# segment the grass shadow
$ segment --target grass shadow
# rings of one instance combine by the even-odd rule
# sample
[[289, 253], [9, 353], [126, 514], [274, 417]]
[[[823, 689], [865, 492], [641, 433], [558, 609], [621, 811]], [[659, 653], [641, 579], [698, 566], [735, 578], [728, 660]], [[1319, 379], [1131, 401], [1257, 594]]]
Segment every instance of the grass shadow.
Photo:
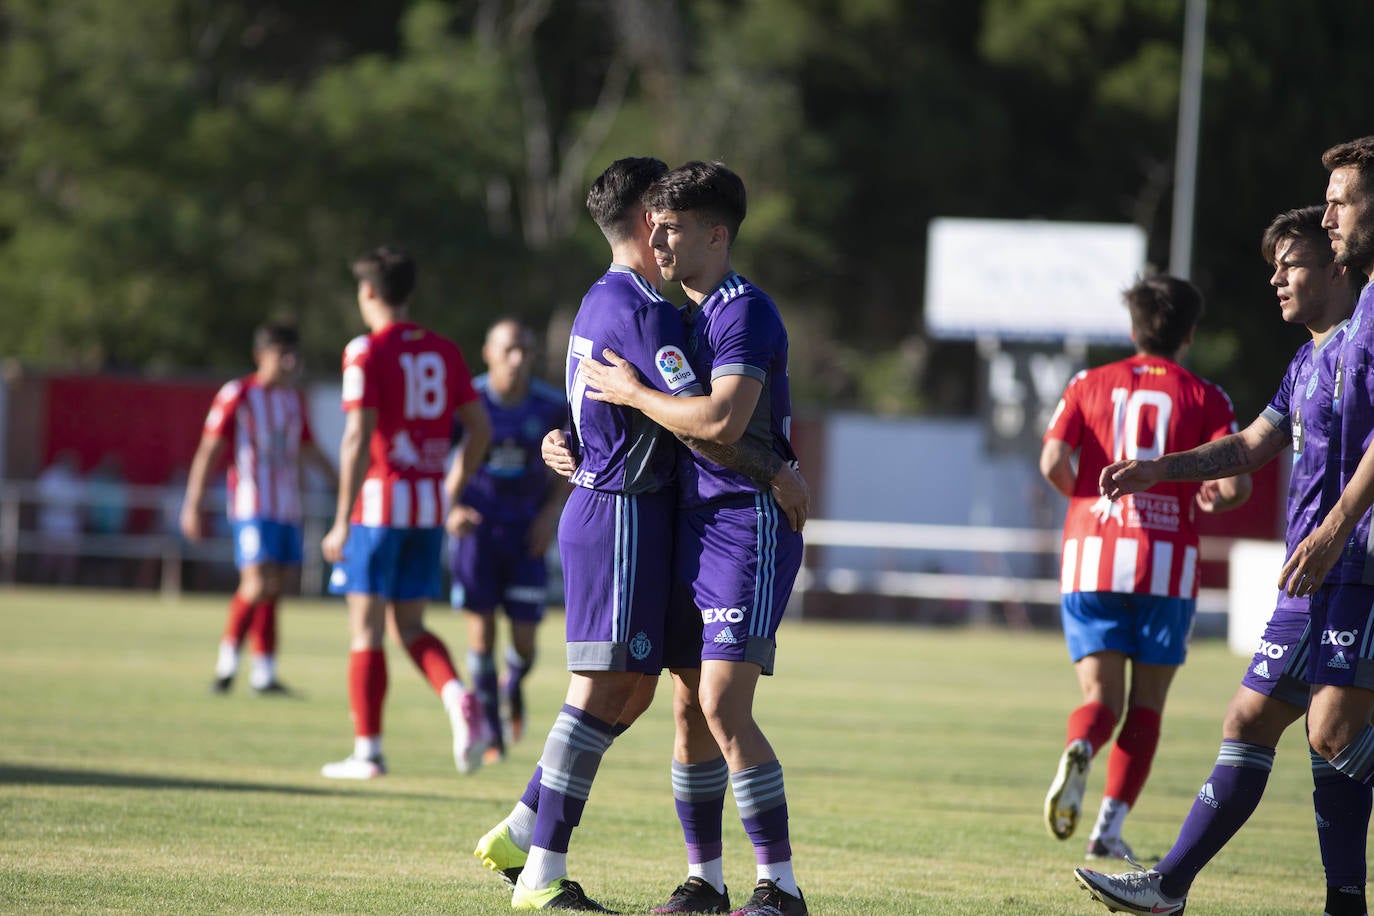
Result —
[[307, 786], [222, 780], [196, 779], [151, 774], [121, 773], [97, 770], [82, 770], [46, 767], [0, 765], [0, 786], [12, 784], [99, 787], [121, 789], [173, 790], [270, 793], [311, 797], [350, 797], [422, 799], [451, 802], [451, 797], [426, 793], [419, 794], [327, 787], [316, 788]]

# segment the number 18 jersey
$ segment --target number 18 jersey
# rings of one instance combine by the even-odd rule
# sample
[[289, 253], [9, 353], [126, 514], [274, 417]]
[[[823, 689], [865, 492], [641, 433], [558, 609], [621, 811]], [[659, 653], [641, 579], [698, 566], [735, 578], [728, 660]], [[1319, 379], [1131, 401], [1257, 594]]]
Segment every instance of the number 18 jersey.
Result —
[[1077, 474], [1064, 525], [1061, 591], [1134, 593], [1187, 599], [1196, 597], [1198, 556], [1194, 498], [1201, 484], [1195, 482], [1163, 482], [1148, 491], [1110, 501], [1098, 494], [1100, 470], [1117, 460], [1154, 458], [1166, 453], [1187, 450], [1237, 431], [1234, 413], [1229, 397], [1217, 386], [1160, 357], [1140, 355], [1079, 373], [1069, 382], [1044, 438], [1061, 440], [1078, 451]]
[[342, 405], [345, 412], [360, 408], [376, 410], [376, 423], [369, 445], [369, 464], [351, 522], [373, 527], [417, 528], [438, 527], [444, 518], [442, 486], [455, 409], [478, 398], [466, 363], [456, 343], [414, 323], [402, 321], [351, 341], [344, 351]]

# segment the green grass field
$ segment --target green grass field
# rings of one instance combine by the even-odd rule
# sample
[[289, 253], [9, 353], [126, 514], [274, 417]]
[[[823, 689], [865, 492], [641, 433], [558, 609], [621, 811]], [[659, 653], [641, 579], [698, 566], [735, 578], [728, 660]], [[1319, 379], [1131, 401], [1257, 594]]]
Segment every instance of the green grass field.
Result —
[[[225, 600], [196, 598], [169, 605], [152, 595], [0, 589], [0, 911], [22, 913], [509, 913], [509, 893], [470, 854], [474, 841], [509, 810], [527, 780], [565, 686], [559, 615], [543, 628], [542, 664], [531, 678], [532, 733], [505, 763], [462, 778], [453, 771], [447, 719], [405, 654], [390, 647], [391, 687], [385, 717], [389, 777], [358, 785], [322, 780], [318, 767], [352, 749], [346, 694], [347, 625], [340, 603], [289, 600], [282, 623], [281, 674], [303, 697], [267, 700], [239, 689], [225, 698], [207, 693]], [[1104, 913], [1073, 881], [1088, 829], [1063, 844], [1047, 836], [1039, 811], [1060, 751], [1066, 714], [1077, 702], [1076, 685], [1059, 636], [986, 630], [937, 630], [792, 622], [784, 625], [777, 673], [760, 690], [760, 717], [785, 766], [797, 873], [815, 915]], [[669, 692], [664, 684], [656, 707], [609, 752], [570, 854], [570, 871], [600, 901], [628, 914], [660, 904], [685, 871], [669, 784]], [[1287, 735], [1262, 808], [1195, 884], [1188, 915], [1321, 913], [1324, 890], [1310, 805], [1310, 777], [1301, 728]], [[1197, 645], [1176, 684], [1151, 782], [1127, 825], [1126, 836], [1143, 858], [1162, 856], [1216, 754], [1221, 714], [1244, 664], [1212, 640]], [[752, 856], [731, 800], [726, 807], [726, 876], [740, 903], [754, 882]], [[462, 662], [463, 621], [437, 606], [428, 619]], [[1089, 783], [1088, 814], [1095, 813], [1106, 760], [1100, 757]]]

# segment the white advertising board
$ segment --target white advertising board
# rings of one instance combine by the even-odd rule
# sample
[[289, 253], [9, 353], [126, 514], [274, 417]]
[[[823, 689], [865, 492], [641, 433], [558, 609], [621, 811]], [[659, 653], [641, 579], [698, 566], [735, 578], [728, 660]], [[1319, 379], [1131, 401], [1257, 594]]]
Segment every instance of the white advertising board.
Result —
[[929, 231], [924, 315], [929, 335], [938, 338], [970, 339], [984, 337], [1044, 340], [1077, 339], [1090, 342], [1129, 344], [1129, 316], [1120, 295], [1145, 268], [1146, 237], [1141, 227], [1126, 224], [939, 218], [930, 221]]

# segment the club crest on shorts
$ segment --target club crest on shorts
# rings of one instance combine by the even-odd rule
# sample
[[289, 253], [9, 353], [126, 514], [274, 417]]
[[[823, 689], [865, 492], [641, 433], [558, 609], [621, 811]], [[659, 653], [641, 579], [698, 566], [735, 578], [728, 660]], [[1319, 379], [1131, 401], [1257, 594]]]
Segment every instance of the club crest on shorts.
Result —
[[639, 631], [630, 641], [628, 647], [631, 656], [637, 660], [642, 660], [648, 656], [652, 649], [652, 641], [644, 631]]

